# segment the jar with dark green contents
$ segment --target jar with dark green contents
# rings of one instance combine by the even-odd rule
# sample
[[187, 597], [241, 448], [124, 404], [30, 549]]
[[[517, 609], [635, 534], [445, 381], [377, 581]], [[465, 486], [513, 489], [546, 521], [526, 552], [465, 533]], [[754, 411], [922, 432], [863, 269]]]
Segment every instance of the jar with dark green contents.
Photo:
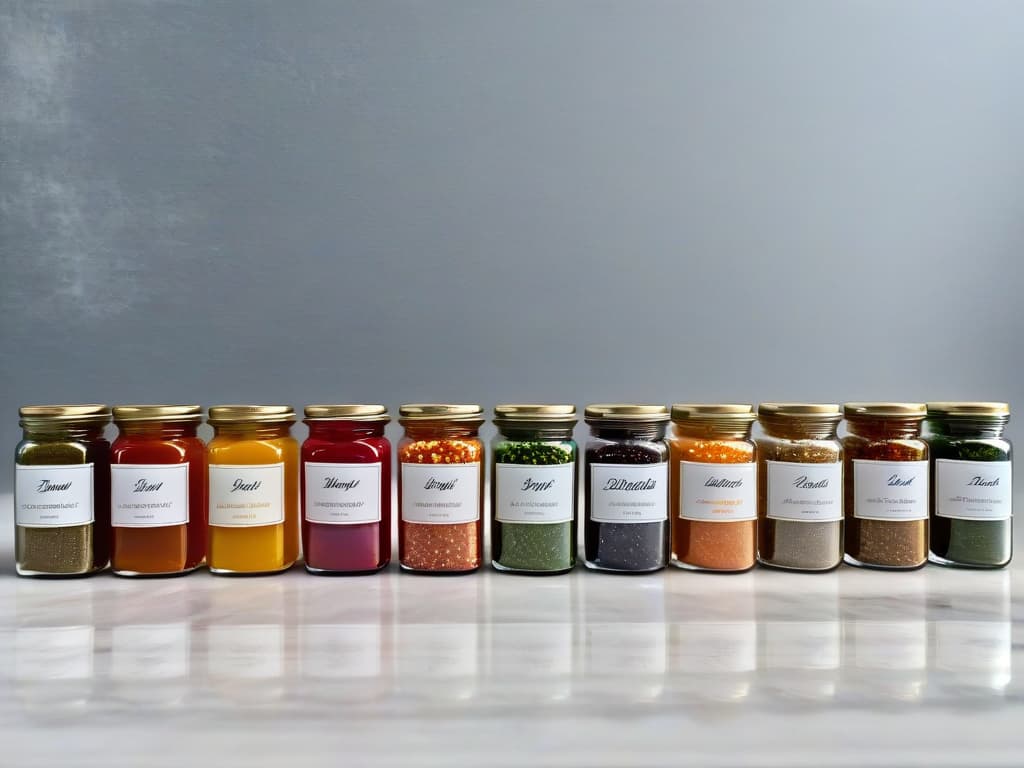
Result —
[[1002, 435], [1010, 416], [1009, 406], [1005, 403], [977, 402], [935, 402], [927, 404], [928, 441], [930, 446], [931, 480], [930, 560], [943, 565], [980, 568], [999, 568], [1008, 564], [1012, 555], [1012, 446]]
[[539, 574], [552, 574], [566, 572], [574, 567], [576, 559], [577, 502], [576, 445], [573, 439], [573, 429], [577, 421], [575, 407], [571, 405], [496, 405], [494, 422], [499, 432], [493, 443], [493, 465], [491, 489], [492, 534], [492, 563], [497, 570]]
[[110, 559], [111, 534], [110, 511], [110, 444], [104, 437], [104, 430], [111, 420], [111, 411], [106, 405], [61, 405], [57, 406], [26, 406], [19, 410], [23, 436], [15, 452], [15, 552], [17, 574], [25, 576], [63, 576], [84, 575], [106, 568]]

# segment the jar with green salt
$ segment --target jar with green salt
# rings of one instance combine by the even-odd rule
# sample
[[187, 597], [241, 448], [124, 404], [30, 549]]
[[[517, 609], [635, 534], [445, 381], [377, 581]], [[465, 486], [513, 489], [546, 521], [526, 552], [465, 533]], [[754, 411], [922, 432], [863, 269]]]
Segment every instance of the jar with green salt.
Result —
[[110, 444], [104, 437], [104, 430], [111, 418], [110, 408], [104, 405], [23, 406], [19, 413], [24, 435], [15, 452], [15, 557], [17, 574], [24, 576], [71, 576], [88, 574], [105, 568], [109, 564], [111, 540], [110, 504]]
[[573, 438], [573, 429], [577, 421], [575, 407], [571, 405], [500, 405], [495, 408], [495, 424], [499, 431], [493, 442], [493, 465], [491, 491], [492, 532], [491, 536], [492, 564], [499, 571], [539, 574], [556, 574], [571, 570], [576, 563], [577, 497], [577, 446]]
[[927, 437], [930, 447], [931, 475], [930, 560], [943, 565], [979, 568], [999, 568], [1008, 564], [1012, 555], [1012, 451], [1010, 442], [1002, 436], [1010, 417], [1009, 406], [1005, 403], [979, 402], [934, 402], [927, 404]]

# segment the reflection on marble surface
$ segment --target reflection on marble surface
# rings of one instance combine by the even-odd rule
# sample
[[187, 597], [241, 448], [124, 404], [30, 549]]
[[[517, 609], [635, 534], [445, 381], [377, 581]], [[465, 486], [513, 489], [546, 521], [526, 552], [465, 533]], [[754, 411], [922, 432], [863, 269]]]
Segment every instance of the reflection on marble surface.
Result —
[[301, 753], [303, 764], [458, 765], [663, 765], [672, 763], [807, 766], [864, 764], [1019, 765], [1024, 747], [1021, 626], [1024, 571], [970, 572], [930, 568], [914, 573], [891, 574], [845, 569], [812, 577], [763, 570], [730, 577], [673, 571], [629, 578], [579, 571], [564, 577], [532, 578], [483, 572], [469, 577], [429, 578], [396, 572], [357, 578], [314, 578], [296, 570], [276, 578], [220, 578], [201, 573], [178, 579], [130, 581], [103, 575], [86, 580], [42, 581], [0, 577], [0, 671], [7, 694], [0, 703], [6, 753], [26, 765], [67, 765], [67, 754], [96, 755], [95, 764], [180, 766], [184, 755], [217, 764], [279, 765]]

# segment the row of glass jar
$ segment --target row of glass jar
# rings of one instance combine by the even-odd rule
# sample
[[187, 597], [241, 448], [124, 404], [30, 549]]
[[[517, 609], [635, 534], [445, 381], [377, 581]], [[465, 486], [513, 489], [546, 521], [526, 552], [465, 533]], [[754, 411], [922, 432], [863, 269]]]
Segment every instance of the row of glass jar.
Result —
[[[592, 430], [584, 454], [585, 563], [593, 569], [624, 572], [654, 572], [669, 563], [697, 570], [742, 571], [761, 563], [790, 570], [825, 571], [842, 562], [881, 568], [917, 568], [930, 558], [938, 563], [1001, 568], [1011, 557], [1011, 453], [1002, 433], [1010, 413], [1003, 403], [857, 403], [838, 405], [764, 403], [758, 408], [740, 405], [596, 405], [586, 407], [585, 418]], [[217, 573], [264, 573], [288, 569], [298, 557], [300, 530], [307, 569], [320, 574], [376, 571], [390, 561], [390, 445], [383, 432], [389, 417], [383, 405], [319, 405], [304, 409], [310, 435], [300, 448], [289, 432], [296, 417], [290, 406], [215, 406], [208, 413], [216, 434], [208, 447], [195, 434], [202, 417], [200, 406], [117, 406], [111, 413], [121, 432], [111, 447], [102, 436], [112, 409], [94, 405], [22, 407], [23, 438], [16, 459], [16, 561], [21, 575], [76, 575], [112, 566], [119, 575], [155, 575], [188, 572], [204, 562]], [[562, 573], [575, 566], [577, 519], [576, 409], [570, 405], [503, 405], [495, 408], [491, 495], [492, 563], [499, 571]], [[480, 567], [483, 556], [483, 446], [477, 434], [484, 417], [479, 405], [402, 405], [399, 418], [406, 431], [399, 445], [399, 558], [403, 568], [423, 572], [468, 572]], [[845, 412], [849, 434], [840, 442], [836, 429]], [[751, 440], [752, 423], [759, 418], [765, 436]], [[920, 436], [926, 415], [931, 430], [927, 443]]]

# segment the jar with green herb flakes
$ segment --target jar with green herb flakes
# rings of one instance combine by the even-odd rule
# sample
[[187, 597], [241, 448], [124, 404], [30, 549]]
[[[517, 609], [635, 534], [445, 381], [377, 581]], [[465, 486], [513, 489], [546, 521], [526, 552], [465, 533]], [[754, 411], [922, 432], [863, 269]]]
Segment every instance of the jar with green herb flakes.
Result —
[[495, 424], [499, 431], [493, 442], [493, 465], [491, 491], [492, 527], [492, 563], [497, 570], [541, 574], [565, 573], [574, 567], [576, 559], [577, 502], [576, 444], [573, 438], [573, 429], [577, 421], [575, 407], [571, 405], [500, 405], [495, 408]]
[[62, 576], [85, 575], [105, 568], [109, 564], [111, 541], [110, 480], [110, 445], [103, 434], [111, 418], [111, 409], [104, 405], [23, 406], [19, 412], [23, 435], [15, 453], [15, 557], [17, 574], [25, 576]]
[[930, 448], [931, 478], [930, 560], [943, 565], [979, 568], [999, 568], [1009, 564], [1012, 554], [1012, 448], [1002, 434], [1010, 417], [1009, 404], [988, 402], [933, 402], [927, 404], [927, 437]]

